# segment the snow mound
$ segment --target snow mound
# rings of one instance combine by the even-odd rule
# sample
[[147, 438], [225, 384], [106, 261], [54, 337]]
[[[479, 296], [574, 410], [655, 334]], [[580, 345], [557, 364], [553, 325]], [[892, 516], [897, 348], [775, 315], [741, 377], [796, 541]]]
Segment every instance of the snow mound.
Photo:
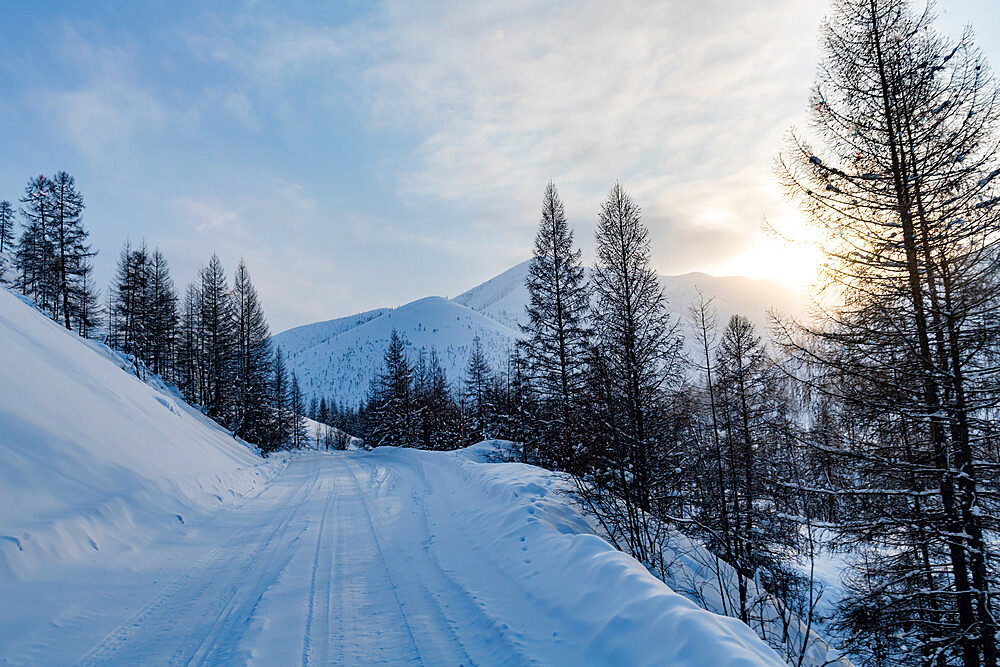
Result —
[[115, 547], [128, 548], [207, 509], [243, 496], [274, 475], [275, 461], [265, 465], [257, 453], [200, 414], [162, 384], [144, 383], [123, 369], [129, 364], [105, 346], [79, 338], [42, 315], [8, 290], [0, 289], [0, 524], [0, 577], [21, 577], [47, 560], [68, 561], [91, 557]]

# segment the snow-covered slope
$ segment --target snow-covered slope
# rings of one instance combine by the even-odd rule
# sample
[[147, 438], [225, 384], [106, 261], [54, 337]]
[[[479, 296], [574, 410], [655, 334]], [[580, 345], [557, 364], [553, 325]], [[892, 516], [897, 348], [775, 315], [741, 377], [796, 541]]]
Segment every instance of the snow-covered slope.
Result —
[[[273, 340], [285, 351], [290, 369], [295, 371], [307, 395], [333, 397], [338, 403], [355, 406], [364, 400], [370, 382], [379, 368], [392, 330], [397, 328], [415, 356], [418, 349], [435, 347], [451, 382], [456, 383], [461, 379], [474, 336], [479, 335], [488, 355], [498, 369], [517, 339], [528, 299], [525, 281], [530, 261], [526, 261], [450, 300], [439, 297], [428, 297], [395, 309], [378, 309], [352, 316], [298, 327], [276, 335]], [[774, 280], [755, 280], [742, 277], [714, 277], [700, 272], [660, 277], [670, 307], [679, 318], [682, 332], [693, 342], [686, 315], [688, 306], [696, 299], [699, 289], [706, 298], [713, 297], [721, 329], [731, 315], [739, 313], [748, 316], [764, 335], [769, 325], [768, 310], [772, 308], [798, 317], [802, 313], [803, 295], [782, 282]]]
[[[421, 348], [428, 352], [434, 347], [449, 378], [456, 381], [463, 373], [475, 336], [479, 336], [491, 362], [499, 365], [513, 344], [517, 333], [513, 329], [463, 305], [440, 297], [427, 297], [394, 309], [370, 312], [379, 314], [366, 318], [359, 316], [298, 328], [276, 335], [273, 340], [285, 353], [289, 368], [295, 371], [305, 395], [333, 397], [340, 403], [355, 406], [365, 399], [371, 381], [381, 367], [384, 353], [393, 330], [398, 330], [413, 355]], [[344, 327], [344, 321], [357, 320], [357, 325]]]
[[253, 450], [233, 438], [164, 387], [148, 385], [122, 369], [124, 361], [104, 346], [78, 338], [42, 315], [7, 290], [0, 287], [0, 578], [22, 575], [52, 559], [62, 562], [94, 557], [117, 546], [129, 549], [165, 527], [180, 525], [187, 516], [246, 494], [273, 471]]
[[[700, 291], [706, 298], [712, 298], [718, 312], [720, 325], [724, 325], [732, 314], [743, 314], [764, 330], [768, 325], [768, 310], [773, 308], [790, 315], [799, 316], [803, 313], [804, 296], [802, 292], [779, 280], [760, 280], [737, 276], [716, 277], [703, 273], [693, 272], [679, 275], [660, 275], [659, 279], [671, 310], [680, 317], [685, 317], [688, 305], [695, 301]], [[458, 302], [505, 324], [515, 330], [525, 321], [525, 307], [529, 298], [525, 284], [530, 260], [518, 265], [454, 298]]]
[[529, 296], [525, 283], [531, 260], [527, 260], [505, 271], [497, 276], [457, 296], [453, 300], [472, 309], [482, 313], [500, 322], [517, 331], [518, 325], [525, 322], [525, 308], [529, 301]]

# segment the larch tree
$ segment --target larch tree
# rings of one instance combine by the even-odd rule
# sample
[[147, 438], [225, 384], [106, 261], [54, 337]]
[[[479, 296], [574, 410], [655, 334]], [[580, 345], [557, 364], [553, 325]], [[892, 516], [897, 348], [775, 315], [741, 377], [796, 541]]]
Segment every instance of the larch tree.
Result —
[[43, 312], [52, 314], [52, 272], [54, 261], [54, 252], [51, 243], [51, 228], [53, 214], [49, 181], [43, 174], [29, 180], [25, 187], [24, 194], [20, 200], [21, 206], [20, 211], [23, 229], [18, 242], [15, 254], [15, 262], [18, 274], [16, 284], [23, 294], [34, 300]]
[[888, 636], [899, 643], [887, 659], [902, 664], [962, 661], [967, 665], [996, 666], [996, 564], [984, 535], [997, 529], [997, 459], [988, 451], [997, 405], [1000, 370], [991, 351], [998, 336], [1000, 220], [997, 88], [969, 32], [957, 42], [935, 32], [932, 13], [902, 0], [839, 0], [822, 28], [822, 58], [810, 105], [815, 145], [795, 134], [779, 162], [779, 174], [823, 239], [827, 296], [818, 326], [802, 327], [807, 342], [786, 341], [813, 365], [812, 385], [835, 396], [851, 413], [850, 427], [830, 452], [854, 462], [853, 489], [816, 489], [842, 495], [853, 490], [852, 516], [843, 522], [842, 536], [855, 540], [866, 557], [857, 564], [852, 595], [844, 603], [854, 651], [867, 644], [875, 654]]
[[65, 171], [59, 171], [47, 182], [49, 203], [51, 207], [51, 223], [48, 227], [49, 245], [52, 249], [52, 294], [54, 315], [67, 329], [71, 329], [80, 309], [81, 291], [80, 285], [86, 272], [90, 270], [89, 260], [94, 254], [87, 243], [88, 233], [83, 225], [82, 216], [84, 208], [83, 198], [76, 187], [74, 178]]

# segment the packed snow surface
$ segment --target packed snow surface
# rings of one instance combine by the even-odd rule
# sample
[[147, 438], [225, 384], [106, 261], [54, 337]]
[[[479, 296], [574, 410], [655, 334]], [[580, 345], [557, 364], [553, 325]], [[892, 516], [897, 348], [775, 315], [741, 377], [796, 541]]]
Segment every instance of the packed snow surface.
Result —
[[[427, 297], [394, 309], [378, 309], [343, 318], [301, 326], [276, 335], [273, 340], [286, 352], [288, 367], [296, 373], [306, 395], [333, 398], [340, 404], [354, 407], [364, 400], [370, 383], [381, 367], [383, 355], [393, 329], [399, 332], [408, 348], [411, 361], [415, 361], [418, 351], [436, 349], [445, 372], [453, 384], [461, 382], [475, 335], [479, 336], [491, 365], [500, 371], [520, 334], [519, 326], [526, 321], [525, 308], [529, 300], [525, 282], [531, 261], [526, 261], [450, 300], [440, 297]], [[700, 292], [707, 298], [713, 298], [721, 329], [732, 314], [744, 314], [764, 333], [769, 325], [768, 310], [772, 308], [793, 315], [801, 315], [804, 295], [777, 280], [755, 280], [742, 277], [714, 277], [700, 272], [678, 275], [660, 275], [660, 281], [670, 308], [680, 325], [679, 330], [693, 344], [693, 333], [686, 321], [686, 310]], [[697, 354], [699, 348], [689, 345], [690, 351]]]

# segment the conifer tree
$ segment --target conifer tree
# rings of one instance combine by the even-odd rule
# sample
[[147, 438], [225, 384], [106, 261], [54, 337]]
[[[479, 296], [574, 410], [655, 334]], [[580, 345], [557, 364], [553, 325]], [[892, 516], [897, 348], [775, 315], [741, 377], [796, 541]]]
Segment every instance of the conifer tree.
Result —
[[293, 370], [291, 377], [291, 383], [289, 395], [290, 424], [291, 446], [298, 449], [305, 447], [307, 440], [307, 433], [305, 417], [305, 401], [298, 382], [296, 375]]
[[1000, 301], [1000, 216], [997, 88], [969, 33], [959, 41], [946, 40], [933, 29], [933, 15], [902, 0], [841, 0], [822, 28], [823, 57], [811, 101], [816, 146], [794, 135], [779, 168], [788, 188], [823, 238], [827, 292], [840, 298], [822, 314], [821, 326], [803, 328], [806, 341], [787, 340], [802, 358], [813, 362], [811, 385], [830, 392], [850, 414], [842, 445], [826, 451], [850, 462], [853, 497], [844, 489], [825, 490], [850, 499], [852, 511], [839, 530], [865, 558], [857, 562], [854, 592], [847, 601], [845, 626], [854, 650], [883, 651], [885, 636], [904, 638], [886, 660], [899, 664], [963, 661], [967, 665], [997, 665], [996, 573], [984, 535], [998, 525], [996, 461], [990, 454], [1000, 372], [989, 349], [1000, 333], [995, 313]]
[[234, 323], [234, 304], [222, 264], [218, 256], [213, 254], [209, 262], [200, 272], [200, 333], [203, 341], [202, 352], [204, 356], [205, 384], [204, 408], [208, 416], [226, 425], [232, 421], [235, 404], [235, 393], [237, 338]]
[[233, 298], [235, 310], [236, 346], [236, 380], [235, 430], [238, 435], [250, 442], [265, 443], [272, 419], [269, 399], [272, 351], [269, 328], [262, 309], [257, 292], [251, 280], [245, 263], [241, 260], [234, 275]]
[[274, 417], [273, 426], [268, 443], [267, 451], [269, 452], [285, 448], [290, 444], [292, 437], [292, 414], [288, 374], [281, 348], [277, 347], [273, 358], [271, 382], [271, 403]]
[[52, 270], [54, 262], [54, 254], [51, 242], [51, 229], [53, 212], [50, 194], [49, 180], [42, 175], [28, 181], [24, 194], [20, 200], [23, 230], [19, 239], [15, 255], [16, 268], [18, 272], [17, 287], [46, 313], [52, 313]]
[[406, 355], [404, 342], [395, 329], [391, 333], [390, 341], [385, 353], [382, 373], [375, 380], [374, 402], [372, 414], [374, 422], [373, 433], [374, 443], [378, 445], [406, 446], [413, 444], [414, 428], [414, 404], [412, 370]]
[[109, 341], [112, 347], [135, 357], [137, 363], [147, 361], [150, 339], [150, 306], [149, 291], [151, 274], [150, 267], [150, 256], [145, 244], [134, 248], [127, 240], [120, 253], [109, 296]]
[[53, 312], [58, 320], [68, 329], [72, 329], [72, 320], [76, 318], [80, 310], [81, 290], [80, 285], [90, 266], [88, 259], [94, 255], [87, 243], [88, 233], [83, 227], [82, 216], [84, 205], [82, 196], [76, 188], [74, 178], [64, 171], [59, 171], [47, 184], [49, 201], [51, 208], [51, 223], [48, 227], [49, 245], [52, 249], [52, 288]]
[[10, 202], [3, 199], [0, 203], [0, 255], [10, 251], [13, 244], [14, 222], [14, 212]]
[[92, 265], [88, 265], [81, 277], [79, 288], [79, 309], [77, 323], [77, 333], [84, 338], [94, 337], [104, 323], [104, 316], [101, 302], [100, 291], [94, 283]]
[[590, 417], [586, 450], [578, 453], [573, 463], [583, 499], [605, 521], [617, 542], [622, 543], [639, 559], [654, 564], [662, 552], [661, 535], [650, 517], [658, 511], [671, 512], [671, 507], [654, 507], [654, 503], [669, 503], [677, 496], [681, 451], [672, 431], [669, 389], [679, 384], [680, 343], [655, 271], [651, 268], [649, 234], [640, 217], [640, 211], [619, 183], [615, 185], [602, 205], [597, 230], [597, 262], [593, 279], [596, 301], [594, 316], [595, 342], [589, 354], [587, 406]]
[[574, 247], [573, 234], [566, 221], [563, 204], [553, 183], [549, 182], [544, 193], [542, 214], [535, 240], [534, 253], [526, 280], [530, 300], [527, 306], [528, 323], [521, 326], [525, 339], [521, 345], [526, 359], [526, 366], [540, 403], [539, 424], [544, 431], [543, 439], [552, 450], [550, 458], [556, 463], [565, 463], [570, 456], [578, 419], [580, 392], [586, 356], [587, 338], [586, 324], [589, 300], [580, 250]]
[[177, 346], [175, 379], [183, 395], [190, 401], [200, 405], [203, 400], [203, 362], [200, 316], [201, 295], [198, 282], [191, 282], [186, 288], [180, 309], [180, 323]]
[[149, 260], [147, 297], [149, 302], [146, 311], [147, 322], [144, 328], [148, 331], [149, 342], [145, 361], [154, 373], [173, 380], [179, 317], [177, 310], [177, 296], [167, 262], [161, 251], [157, 248], [153, 252]]
[[466, 434], [470, 439], [469, 444], [488, 439], [492, 436], [491, 409], [489, 398], [489, 390], [492, 376], [492, 372], [481, 343], [481, 339], [476, 335], [473, 341], [473, 346], [467, 363], [464, 381], [464, 390]]

